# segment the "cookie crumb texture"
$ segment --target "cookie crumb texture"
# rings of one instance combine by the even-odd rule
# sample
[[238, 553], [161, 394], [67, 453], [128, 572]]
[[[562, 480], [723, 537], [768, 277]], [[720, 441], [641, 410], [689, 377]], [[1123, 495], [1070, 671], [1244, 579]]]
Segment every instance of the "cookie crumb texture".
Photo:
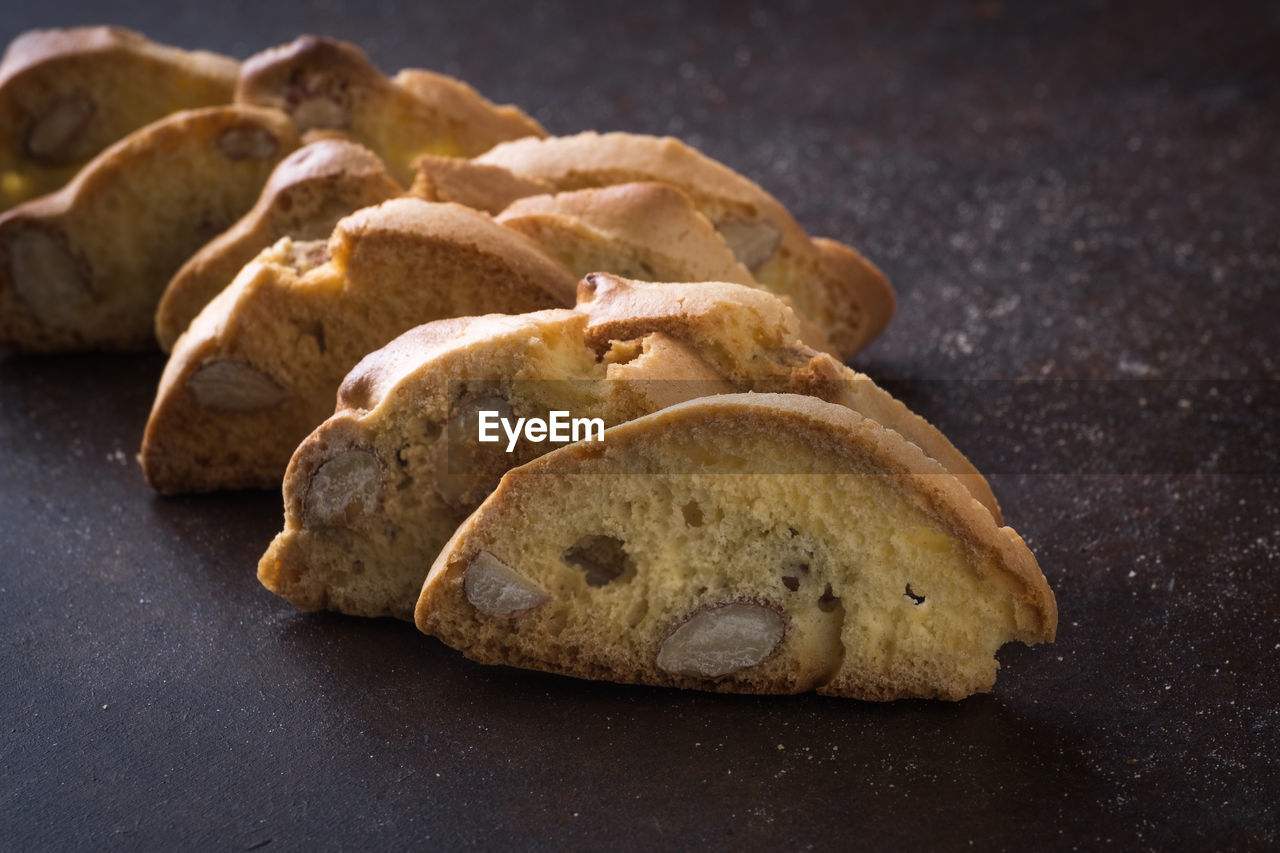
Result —
[[514, 471], [458, 533], [433, 567], [416, 610], [419, 627], [480, 662], [520, 666], [582, 677], [728, 692], [787, 693], [809, 690], [870, 701], [914, 697], [956, 700], [992, 688], [998, 666], [994, 654], [1006, 641], [1051, 642], [1057, 624], [1053, 596], [1027, 548], [1011, 529], [998, 527], [989, 514], [899, 437], [869, 422], [841, 435], [858, 417], [812, 399], [796, 404], [782, 395], [735, 395], [680, 406], [608, 431], [605, 451], [571, 446]]

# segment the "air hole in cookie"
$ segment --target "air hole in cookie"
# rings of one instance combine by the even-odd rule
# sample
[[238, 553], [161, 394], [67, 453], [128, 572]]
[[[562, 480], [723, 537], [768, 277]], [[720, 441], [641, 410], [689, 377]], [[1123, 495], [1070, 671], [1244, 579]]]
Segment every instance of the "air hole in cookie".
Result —
[[809, 564], [798, 560], [789, 560], [782, 567], [783, 574], [782, 581], [785, 587], [791, 591], [798, 591], [803, 576], [808, 575], [810, 568]]
[[917, 606], [921, 605], [925, 602], [926, 598], [925, 596], [915, 594], [910, 584], [907, 584], [903, 595], [908, 598]]
[[600, 356], [599, 361], [611, 365], [622, 365], [629, 364], [643, 355], [643, 342], [639, 339], [623, 341], [612, 341], [608, 350]]
[[830, 584], [827, 584], [822, 595], [818, 600], [818, 607], [823, 612], [833, 612], [839, 605], [840, 599], [834, 595]]
[[595, 534], [582, 537], [562, 553], [562, 561], [584, 573], [586, 582], [590, 587], [603, 587], [615, 581], [628, 582], [635, 574], [634, 562], [625, 550], [623, 541], [613, 536]]
[[314, 343], [316, 348], [320, 354], [324, 354], [326, 349], [326, 344], [325, 329], [323, 323], [317, 322], [302, 325], [299, 329], [300, 338], [310, 338]]
[[691, 500], [681, 508], [685, 523], [690, 527], [700, 527], [703, 523], [703, 514], [699, 505], [696, 500]]

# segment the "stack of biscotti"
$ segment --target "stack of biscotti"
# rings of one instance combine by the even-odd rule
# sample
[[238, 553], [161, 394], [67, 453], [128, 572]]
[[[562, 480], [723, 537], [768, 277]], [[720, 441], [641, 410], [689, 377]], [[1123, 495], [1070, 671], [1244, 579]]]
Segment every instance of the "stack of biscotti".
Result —
[[489, 409], [506, 417], [546, 418], [556, 410], [612, 426], [698, 396], [754, 390], [807, 394], [843, 405], [906, 436], [948, 471], [996, 518], [1000, 511], [985, 481], [945, 437], [868, 379], [802, 342], [796, 314], [773, 294], [732, 283], [644, 283], [594, 273], [581, 282], [576, 309], [441, 320], [415, 328], [361, 361], [338, 389], [338, 410], [298, 446], [285, 479], [286, 528], [260, 563], [260, 576], [267, 585], [306, 610], [325, 607], [359, 615], [410, 618], [426, 573], [422, 555], [434, 556], [507, 470], [546, 452], [556, 442], [477, 442], [477, 413]]
[[[545, 132], [517, 108], [492, 104], [462, 82], [429, 71], [406, 70], [388, 79], [355, 46], [310, 36], [257, 55], [242, 64], [230, 58], [162, 46], [124, 29], [98, 27], [30, 32], [12, 43], [0, 67], [0, 212], [0, 266], [0, 345], [30, 352], [120, 349], [168, 348], [193, 317], [253, 255], [282, 236], [309, 239], [326, 236], [341, 216], [403, 192], [413, 178], [413, 161], [424, 154], [465, 157], [480, 154], [499, 142]], [[271, 170], [302, 144], [319, 141], [320, 148], [303, 152]]]
[[13, 42], [0, 68], [0, 346], [33, 352], [160, 347], [169, 353], [139, 456], [146, 479], [162, 494], [283, 485], [286, 525], [258, 565], [262, 583], [300, 608], [407, 619], [474, 659], [591, 678], [721, 691], [787, 693], [809, 690], [861, 699], [958, 698], [992, 687], [1001, 644], [1053, 640], [1057, 605], [1029, 549], [1008, 526], [986, 480], [940, 432], [844, 362], [882, 333], [896, 307], [889, 281], [851, 246], [812, 236], [761, 186], [673, 138], [595, 131], [554, 138], [516, 107], [494, 105], [456, 79], [412, 68], [388, 78], [355, 46], [309, 35], [241, 62], [154, 44], [123, 29], [89, 28], [31, 33]]
[[[342, 218], [326, 242], [286, 238], [261, 252], [218, 297], [202, 308], [184, 335], [176, 341], [148, 424], [141, 457], [148, 480], [163, 493], [278, 486], [294, 447], [332, 411], [333, 397], [344, 375], [364, 356], [414, 326], [439, 319], [491, 313], [512, 313], [572, 305], [575, 284], [583, 274], [599, 271], [670, 281], [729, 281], [769, 292], [735, 256], [723, 237], [683, 190], [666, 183], [640, 182], [534, 196], [515, 201], [497, 217], [454, 202], [429, 202], [409, 195]], [[798, 317], [800, 338], [817, 349], [844, 355], [815, 323]], [[238, 239], [235, 246], [211, 246], [209, 255], [244, 251]], [[195, 290], [173, 286], [161, 305], [162, 320], [173, 295]], [[263, 217], [280, 202], [264, 200], [258, 209]], [[235, 233], [251, 230], [247, 221]]]
[[[956, 699], [992, 686], [996, 651], [1005, 641], [1051, 641], [1057, 620], [1052, 594], [1020, 537], [1005, 527], [987, 483], [943, 435], [867, 379], [801, 341], [796, 314], [775, 295], [730, 283], [648, 284], [597, 274], [582, 281], [577, 309], [444, 320], [418, 327], [361, 361], [340, 386], [337, 411], [297, 448], [284, 483], [286, 524], [258, 566], [261, 582], [302, 609], [326, 608], [364, 616], [416, 616], [418, 625], [477, 660], [622, 681], [749, 692], [821, 691], [871, 700], [912, 696]], [[563, 436], [504, 435], [497, 444], [478, 441], [482, 413], [510, 422], [551, 422], [554, 411], [566, 416]], [[603, 442], [583, 441], [568, 424], [599, 420]]]
[[419, 160], [417, 188], [425, 197], [482, 207], [523, 193], [520, 187], [541, 186], [558, 191], [591, 188], [637, 181], [656, 181], [680, 188], [716, 228], [735, 256], [762, 285], [789, 298], [799, 313], [822, 329], [843, 358], [849, 358], [883, 331], [894, 311], [894, 294], [883, 274], [852, 248], [826, 238], [810, 238], [783, 205], [755, 183], [674, 138], [634, 134], [586, 132], [567, 137], [519, 140], [498, 145], [480, 157], [467, 161], [425, 156]]

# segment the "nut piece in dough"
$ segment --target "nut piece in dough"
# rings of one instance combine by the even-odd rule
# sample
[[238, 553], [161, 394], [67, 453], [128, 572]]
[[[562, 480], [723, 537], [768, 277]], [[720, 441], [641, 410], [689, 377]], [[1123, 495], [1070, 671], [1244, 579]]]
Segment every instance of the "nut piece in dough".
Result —
[[271, 408], [281, 403], [285, 395], [279, 384], [252, 365], [231, 359], [214, 359], [198, 367], [187, 379], [186, 385], [200, 406], [217, 411], [240, 412], [258, 411]]
[[756, 665], [768, 657], [781, 642], [786, 630], [786, 619], [774, 606], [756, 602], [730, 602], [711, 605], [700, 609], [674, 629], [658, 651], [657, 666], [673, 674], [715, 678]]
[[307, 527], [314, 528], [322, 526], [350, 524], [376, 506], [381, 488], [381, 466], [373, 451], [352, 447], [327, 459], [312, 475], [303, 506], [303, 521]]
[[487, 551], [480, 551], [472, 560], [466, 571], [463, 584], [467, 600], [480, 611], [490, 615], [512, 615], [533, 609], [550, 600], [550, 595]]
[[233, 160], [251, 159], [264, 160], [273, 157], [279, 147], [279, 143], [273, 135], [262, 127], [250, 126], [230, 127], [221, 133], [217, 141], [218, 148], [229, 158]]
[[11, 284], [21, 300], [34, 315], [42, 321], [57, 322], [64, 314], [73, 313], [91, 298], [90, 279], [85, 264], [74, 256], [58, 233], [34, 224], [11, 230], [3, 242], [8, 258], [8, 271]]
[[95, 104], [82, 94], [77, 93], [51, 103], [31, 124], [26, 137], [26, 149], [28, 154], [35, 159], [52, 164], [60, 164], [73, 161], [80, 156], [84, 141], [83, 132], [95, 112]]

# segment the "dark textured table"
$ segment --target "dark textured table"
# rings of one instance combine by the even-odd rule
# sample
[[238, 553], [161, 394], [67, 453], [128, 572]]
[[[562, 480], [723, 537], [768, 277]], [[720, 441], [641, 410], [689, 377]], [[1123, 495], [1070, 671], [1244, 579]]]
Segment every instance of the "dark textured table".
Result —
[[1058, 597], [1062, 624], [1054, 646], [1005, 648], [995, 692], [956, 704], [717, 696], [591, 683], [473, 664], [405, 624], [297, 613], [258, 586], [253, 567], [281, 520], [279, 495], [253, 493], [164, 500], [150, 494], [133, 460], [162, 361], [158, 356], [0, 357], [0, 849], [471, 847], [1019, 849], [1024, 848], [1269, 848], [1280, 843], [1280, 586], [1275, 327], [1280, 316], [1280, 11], [1275, 4], [1156, 3], [1018, 3], [718, 4], [602, 4], [370, 3], [65, 3], [54, 0], [6, 11], [4, 38], [30, 26], [113, 21], [169, 42], [245, 55], [308, 30], [351, 38], [387, 70], [415, 64], [461, 75], [493, 98], [522, 104], [555, 133], [592, 127], [678, 134], [759, 181], [789, 205], [807, 229], [856, 243], [896, 282], [901, 308], [888, 333], [854, 361], [932, 419], [989, 472], [1010, 523], [1027, 537]]

